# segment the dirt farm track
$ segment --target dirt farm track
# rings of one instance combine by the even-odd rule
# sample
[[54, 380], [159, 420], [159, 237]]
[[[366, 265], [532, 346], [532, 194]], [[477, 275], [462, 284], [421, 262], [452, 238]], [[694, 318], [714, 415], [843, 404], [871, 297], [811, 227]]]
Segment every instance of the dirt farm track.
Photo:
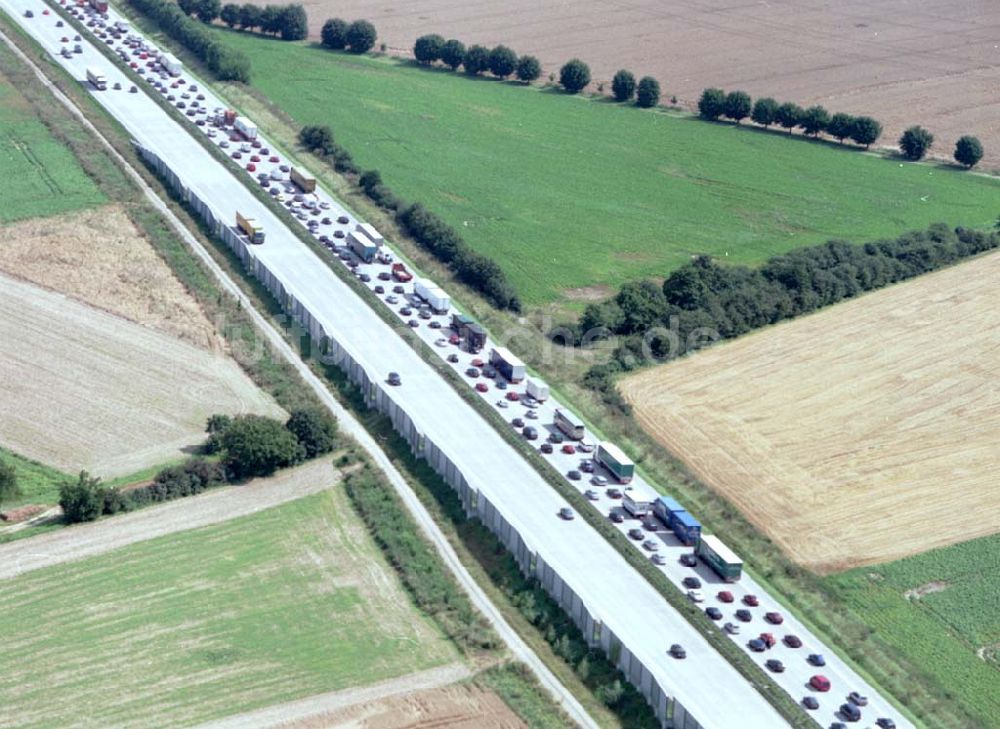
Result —
[[704, 87], [741, 88], [756, 96], [768, 95], [805, 105], [820, 103], [832, 111], [874, 115], [885, 124], [884, 144], [893, 144], [905, 127], [920, 123], [936, 135], [934, 154], [950, 157], [956, 139], [964, 133], [979, 136], [986, 149], [988, 167], [1000, 167], [1000, 3], [995, 0], [840, 0], [633, 0], [627, 3], [598, 0], [517, 0], [499, 5], [482, 0], [458, 3], [442, 0], [305, 0], [314, 37], [327, 17], [370, 18], [390, 49], [409, 50], [417, 36], [433, 32], [471, 44], [507, 44], [519, 52], [538, 56], [548, 74], [575, 55], [590, 64], [595, 81], [607, 83], [619, 67], [659, 78], [666, 99], [675, 94], [683, 105], [692, 105]]
[[1000, 416], [1000, 253], [995, 254], [894, 286], [624, 379], [621, 388], [643, 426], [715, 490], [724, 495], [797, 562], [821, 573], [885, 561], [1000, 531], [1000, 489], [996, 488]]

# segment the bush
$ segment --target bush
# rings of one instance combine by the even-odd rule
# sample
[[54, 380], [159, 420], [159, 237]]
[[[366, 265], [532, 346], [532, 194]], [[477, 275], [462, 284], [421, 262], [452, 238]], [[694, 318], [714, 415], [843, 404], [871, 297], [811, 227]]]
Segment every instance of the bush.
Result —
[[854, 119], [851, 126], [850, 137], [853, 141], [868, 148], [880, 137], [882, 130], [881, 124], [873, 118], [866, 116], [859, 116]]
[[295, 437], [299, 443], [304, 449], [306, 458], [312, 458], [330, 452], [336, 444], [337, 422], [327, 411], [317, 408], [298, 410], [292, 412], [285, 426]]
[[628, 70], [622, 69], [617, 72], [612, 80], [612, 92], [616, 101], [621, 102], [629, 101], [635, 95], [636, 83], [634, 75]]
[[496, 77], [505, 79], [513, 74], [517, 67], [518, 58], [514, 51], [507, 47], [502, 45], [497, 45], [489, 54], [488, 64], [490, 72]]
[[413, 50], [415, 59], [420, 63], [427, 65], [432, 64], [441, 58], [441, 54], [445, 41], [442, 36], [435, 34], [427, 34], [416, 39]]
[[481, 45], [472, 45], [466, 50], [463, 61], [465, 73], [472, 76], [476, 76], [488, 70], [490, 53], [488, 49]]
[[578, 59], [573, 59], [563, 65], [560, 71], [560, 83], [566, 91], [571, 94], [575, 94], [581, 91], [590, 83], [591, 77], [589, 67], [585, 63]]
[[541, 74], [541, 65], [538, 59], [533, 56], [527, 55], [519, 58], [516, 71], [517, 78], [522, 82], [529, 83], [538, 79]]
[[105, 495], [106, 489], [102, 486], [99, 478], [92, 477], [85, 471], [81, 471], [76, 482], [65, 482], [60, 486], [59, 495], [59, 504], [62, 509], [66, 523], [77, 523], [95, 520], [104, 513]]
[[3, 461], [0, 461], [0, 506], [5, 501], [13, 500], [21, 496], [22, 492], [18, 482], [16, 470], [13, 466]]
[[279, 421], [259, 415], [241, 415], [236, 417], [222, 435], [222, 446], [225, 452], [225, 464], [235, 478], [248, 478], [271, 475], [278, 469], [301, 462], [305, 455], [305, 450], [292, 433]]
[[699, 114], [702, 118], [710, 120], [717, 119], [724, 114], [726, 96], [723, 90], [716, 88], [709, 88], [704, 90], [699, 100], [698, 105]]
[[280, 22], [280, 35], [283, 40], [290, 41], [304, 40], [308, 35], [308, 20], [306, 12], [302, 5], [294, 4], [290, 4], [283, 9]]
[[322, 27], [321, 32], [321, 41], [322, 45], [335, 50], [342, 50], [346, 48], [347, 44], [347, 37], [348, 25], [345, 20], [338, 18], [333, 18], [327, 20]]
[[978, 138], [971, 136], [963, 136], [957, 140], [953, 158], [959, 163], [970, 169], [976, 165], [984, 155], [983, 148]]
[[373, 24], [365, 20], [357, 20], [350, 24], [346, 31], [346, 44], [348, 49], [351, 53], [360, 54], [368, 52], [375, 44], [377, 37], [377, 32]]
[[660, 88], [658, 82], [652, 77], [646, 76], [641, 79], [638, 86], [636, 105], [642, 108], [650, 108], [654, 107], [658, 104], [660, 96]]
[[465, 48], [464, 44], [456, 39], [450, 39], [443, 44], [440, 53], [440, 59], [454, 71], [458, 69], [463, 63], [465, 58]]
[[913, 126], [904, 131], [899, 141], [900, 148], [904, 156], [909, 160], [914, 161], [918, 161], [924, 157], [933, 144], [934, 138], [930, 132], [919, 126]]
[[751, 114], [752, 106], [750, 97], [746, 92], [740, 91], [734, 91], [727, 94], [724, 104], [724, 115], [739, 124], [740, 122]]
[[299, 141], [302, 146], [311, 152], [323, 156], [330, 154], [334, 149], [335, 145], [332, 132], [328, 126], [306, 126], [301, 129], [298, 136]]

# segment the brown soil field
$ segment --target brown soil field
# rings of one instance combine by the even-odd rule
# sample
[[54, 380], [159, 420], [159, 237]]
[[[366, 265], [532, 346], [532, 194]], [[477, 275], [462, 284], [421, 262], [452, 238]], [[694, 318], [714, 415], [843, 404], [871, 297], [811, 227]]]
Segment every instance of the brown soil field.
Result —
[[200, 308], [120, 207], [111, 205], [66, 215], [31, 219], [0, 228], [0, 272], [70, 296], [85, 303], [205, 348], [222, 349], [222, 342]]
[[182, 456], [203, 439], [205, 420], [213, 413], [253, 412], [280, 416], [282, 411], [268, 396], [258, 389], [232, 360], [42, 288], [0, 275], [0, 444], [24, 456], [71, 473], [84, 469], [104, 477], [123, 475]]
[[366, 702], [311, 718], [280, 724], [285, 729], [326, 729], [334, 727], [351, 727], [355, 729], [496, 729], [520, 729], [527, 726], [495, 693], [472, 685], [458, 684], [449, 686]]
[[409, 53], [416, 36], [434, 32], [470, 43], [510, 45], [517, 52], [539, 56], [547, 75], [574, 56], [589, 63], [595, 83], [608, 83], [619, 67], [658, 78], [666, 98], [676, 94], [680, 103], [692, 108], [704, 87], [742, 88], [755, 97], [767, 95], [805, 105], [821, 104], [834, 111], [877, 116], [884, 124], [883, 144], [893, 144], [905, 127], [919, 123], [936, 134], [935, 154], [950, 158], [957, 137], [973, 133], [983, 140], [989, 165], [1000, 164], [1000, 95], [996, 94], [1000, 65], [1000, 4], [992, 0], [946, 0], [937, 3], [909, 0], [846, 0], [835, 3], [795, 0], [763, 0], [740, 3], [716, 0], [637, 0], [625, 4], [586, 0], [518, 0], [504, 5], [418, 0], [402, 3], [391, 0], [305, 0], [314, 37], [328, 17], [367, 18], [377, 26], [380, 39], [396, 52]]
[[624, 379], [620, 387], [643, 427], [691, 468], [699, 478], [738, 507], [756, 527], [771, 537], [793, 560], [821, 574], [881, 562], [997, 532], [1000, 527], [1000, 493], [996, 479], [1000, 437], [1000, 271], [1000, 252], [856, 299]]

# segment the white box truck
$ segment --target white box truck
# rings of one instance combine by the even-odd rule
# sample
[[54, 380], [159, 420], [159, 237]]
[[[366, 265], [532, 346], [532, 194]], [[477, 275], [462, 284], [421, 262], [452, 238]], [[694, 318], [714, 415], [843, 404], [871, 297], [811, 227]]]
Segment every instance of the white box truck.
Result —
[[255, 140], [258, 134], [258, 129], [255, 123], [244, 117], [239, 116], [234, 119], [234, 128], [248, 140]]
[[106, 90], [107, 86], [106, 78], [103, 73], [89, 66], [86, 70], [86, 76], [88, 81], [98, 90]]
[[161, 65], [168, 74], [175, 77], [180, 75], [183, 67], [182, 64], [173, 54], [165, 53], [159, 59]]
[[370, 223], [359, 223], [356, 225], [356, 229], [366, 234], [368, 238], [380, 246], [384, 244], [384, 238]]
[[550, 394], [548, 386], [541, 382], [529, 378], [526, 382], [526, 393], [539, 402], [543, 402], [547, 400]]
[[434, 284], [417, 278], [414, 285], [414, 293], [428, 304], [435, 313], [442, 314], [447, 313], [450, 307], [450, 297], [441, 288]]

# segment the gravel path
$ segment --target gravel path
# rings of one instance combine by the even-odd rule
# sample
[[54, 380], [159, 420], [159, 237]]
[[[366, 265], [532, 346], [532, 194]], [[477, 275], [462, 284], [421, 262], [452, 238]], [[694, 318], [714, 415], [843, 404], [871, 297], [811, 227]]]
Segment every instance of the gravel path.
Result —
[[302, 466], [287, 470], [271, 478], [256, 480], [244, 485], [223, 487], [195, 496], [181, 499], [91, 523], [72, 526], [0, 546], [0, 579], [8, 579], [33, 570], [102, 554], [135, 543], [177, 532], [222, 522], [285, 503], [327, 489], [339, 479], [339, 474], [327, 459], [319, 459]]
[[196, 729], [248, 729], [273, 727], [292, 722], [316, 717], [329, 712], [365, 702], [371, 702], [417, 691], [442, 687], [464, 679], [471, 675], [471, 670], [463, 663], [457, 662], [443, 666], [360, 687], [331, 692], [272, 706], [201, 725]]

